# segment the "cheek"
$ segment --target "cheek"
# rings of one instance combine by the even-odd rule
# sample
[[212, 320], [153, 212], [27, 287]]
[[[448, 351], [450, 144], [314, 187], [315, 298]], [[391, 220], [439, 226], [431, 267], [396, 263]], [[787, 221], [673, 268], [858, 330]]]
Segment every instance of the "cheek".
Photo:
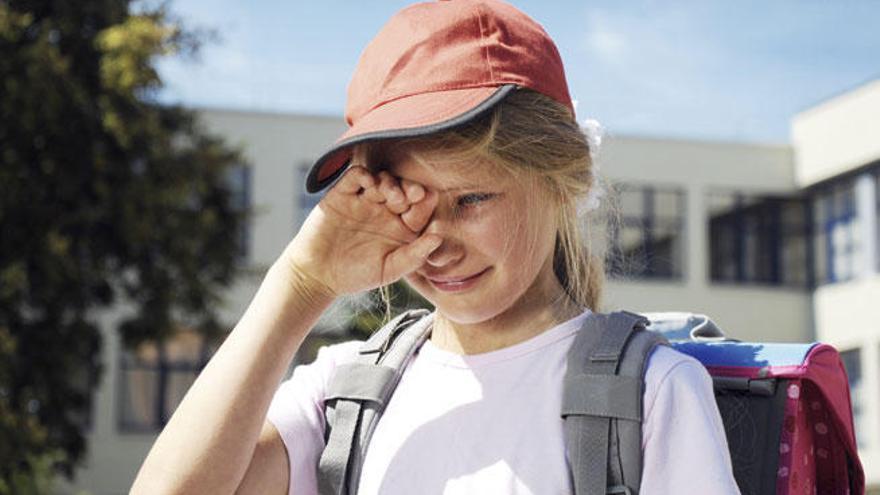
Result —
[[535, 270], [542, 265], [549, 245], [552, 246], [555, 241], [555, 225], [551, 220], [540, 215], [530, 217], [531, 212], [519, 209], [514, 212], [508, 211], [494, 219], [474, 225], [472, 231], [468, 233], [471, 239], [480, 239], [473, 245], [486, 255], [492, 257], [493, 261], [505, 264], [504, 268], [511, 271], [516, 275], [532, 275]]
[[516, 230], [510, 225], [504, 222], [494, 221], [486, 221], [482, 222], [476, 222], [465, 226], [462, 230], [463, 239], [467, 239], [465, 244], [469, 250], [472, 250], [496, 260], [506, 258], [516, 242]]

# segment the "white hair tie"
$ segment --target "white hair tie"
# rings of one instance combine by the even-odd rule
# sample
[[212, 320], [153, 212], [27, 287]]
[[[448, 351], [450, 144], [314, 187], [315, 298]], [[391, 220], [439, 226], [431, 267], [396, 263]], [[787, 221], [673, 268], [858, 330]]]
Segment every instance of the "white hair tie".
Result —
[[603, 182], [598, 174], [599, 170], [598, 157], [601, 144], [605, 134], [605, 128], [595, 119], [585, 119], [581, 124], [581, 128], [587, 138], [592, 165], [592, 169], [591, 174], [593, 178], [593, 185], [587, 195], [577, 203], [577, 212], [578, 216], [585, 214], [598, 208], [600, 203], [601, 198], [605, 196], [605, 188]]

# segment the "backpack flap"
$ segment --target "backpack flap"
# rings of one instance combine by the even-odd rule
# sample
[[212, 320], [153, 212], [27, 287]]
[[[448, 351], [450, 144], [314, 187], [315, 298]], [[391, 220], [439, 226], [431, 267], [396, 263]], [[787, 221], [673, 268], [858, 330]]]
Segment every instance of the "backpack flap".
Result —
[[[803, 377], [800, 397], [794, 397], [799, 400], [798, 412], [806, 415], [813, 441], [810, 449], [801, 453], [792, 448], [792, 464], [796, 465], [804, 455], [815, 456], [815, 485], [818, 493], [864, 493], [865, 486], [864, 471], [858, 456], [849, 386], [846, 372], [837, 350], [826, 344], [816, 344], [810, 350], [801, 368], [787, 372], [793, 374], [798, 373]], [[788, 398], [793, 398], [794, 394], [791, 390]], [[780, 374], [787, 371], [781, 369]]]
[[643, 314], [650, 322], [649, 330], [663, 334], [670, 342], [681, 341], [722, 341], [729, 340], [721, 329], [708, 317], [702, 314], [686, 312], [656, 312]]

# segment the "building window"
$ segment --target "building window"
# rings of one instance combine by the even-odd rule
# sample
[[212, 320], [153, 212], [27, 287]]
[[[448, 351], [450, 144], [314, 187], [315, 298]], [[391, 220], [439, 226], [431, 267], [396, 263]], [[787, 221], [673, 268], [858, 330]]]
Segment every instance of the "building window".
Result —
[[237, 248], [240, 259], [246, 260], [250, 257], [251, 237], [252, 234], [250, 220], [247, 216], [251, 209], [252, 203], [252, 168], [246, 165], [235, 165], [227, 169], [226, 183], [231, 193], [231, 205], [234, 211], [241, 214], [246, 215], [237, 234]]
[[294, 175], [295, 180], [294, 189], [297, 193], [296, 195], [297, 199], [296, 210], [294, 216], [296, 220], [295, 231], [298, 231], [300, 227], [311, 211], [318, 203], [322, 197], [321, 193], [310, 194], [306, 190], [306, 181], [308, 173], [313, 163], [307, 162], [295, 167], [296, 171]]
[[805, 287], [810, 285], [808, 242], [809, 238], [809, 217], [808, 202], [799, 199], [756, 196], [734, 193], [713, 192], [708, 195], [709, 223], [710, 277], [713, 282], [758, 283], [784, 286]]
[[813, 227], [814, 231], [813, 242], [815, 255], [813, 263], [817, 284], [841, 282], [854, 278], [859, 267], [860, 245], [858, 219], [856, 212], [854, 182], [848, 179], [819, 188], [812, 195]]
[[840, 356], [847, 373], [851, 396], [856, 437], [858, 446], [862, 448], [866, 446], [865, 437], [868, 432], [867, 427], [866, 416], [864, 412], [864, 395], [862, 375], [862, 369], [861, 348], [856, 348], [840, 352]]
[[682, 279], [685, 214], [683, 190], [672, 188], [642, 187], [629, 184], [615, 186], [614, 203], [619, 212], [619, 222], [610, 222], [610, 247], [606, 261], [609, 275], [613, 277], [649, 279]]
[[143, 432], [147, 433], [159, 431], [166, 423], [200, 372], [216, 349], [216, 344], [209, 343], [197, 333], [193, 331], [181, 331], [172, 339], [160, 345], [153, 342], [143, 343], [135, 349], [123, 351], [120, 360], [118, 391], [118, 428], [124, 432]]

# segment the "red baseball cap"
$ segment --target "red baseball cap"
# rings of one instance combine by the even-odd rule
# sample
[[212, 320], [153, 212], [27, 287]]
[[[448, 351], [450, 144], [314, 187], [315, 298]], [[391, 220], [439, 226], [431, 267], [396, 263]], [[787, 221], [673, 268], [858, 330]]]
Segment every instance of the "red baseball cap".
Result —
[[349, 128], [312, 167], [307, 178], [307, 190], [312, 193], [324, 189], [343, 173], [350, 163], [353, 145], [370, 141], [422, 136], [463, 124], [483, 114], [517, 88], [530, 88], [556, 100], [569, 108], [574, 119], [574, 110], [568, 90], [561, 58], [554, 43], [540, 25], [518, 9], [500, 0], [442, 0], [411, 5], [395, 14], [363, 51], [349, 85], [345, 116]]

